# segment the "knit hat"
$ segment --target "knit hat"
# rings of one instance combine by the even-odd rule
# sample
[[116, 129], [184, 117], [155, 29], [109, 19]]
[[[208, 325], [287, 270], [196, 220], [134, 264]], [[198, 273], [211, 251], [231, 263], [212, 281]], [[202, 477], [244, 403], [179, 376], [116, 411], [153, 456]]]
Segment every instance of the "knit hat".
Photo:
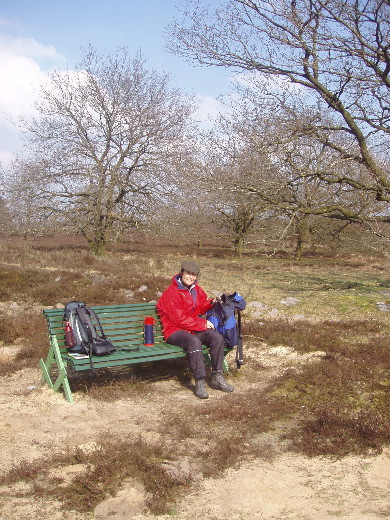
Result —
[[200, 269], [199, 265], [195, 262], [190, 260], [187, 260], [183, 262], [181, 266], [182, 270], [198, 275], [200, 273]]

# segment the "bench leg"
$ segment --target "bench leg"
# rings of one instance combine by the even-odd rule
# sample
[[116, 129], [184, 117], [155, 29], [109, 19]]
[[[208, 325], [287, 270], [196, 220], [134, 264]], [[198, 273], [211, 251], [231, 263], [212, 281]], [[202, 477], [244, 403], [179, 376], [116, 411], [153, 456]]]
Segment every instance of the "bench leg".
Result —
[[[208, 352], [204, 352], [204, 357], [207, 365], [210, 367], [212, 366], [211, 359], [211, 358]], [[223, 363], [222, 367], [224, 372], [227, 374], [229, 373], [229, 369], [228, 364], [226, 360], [226, 357], [224, 357]]]
[[208, 351], [203, 353], [204, 354], [204, 358], [207, 366], [211, 368], [212, 364], [210, 355]]
[[[42, 381], [46, 383], [51, 390], [58, 391], [62, 384], [65, 394], [66, 400], [72, 404], [74, 403], [69, 383], [65, 364], [64, 363], [55, 337], [53, 337], [50, 342], [51, 344], [46, 361], [46, 363], [42, 358], [39, 363], [42, 370]], [[50, 376], [50, 370], [53, 363], [57, 365], [59, 374], [54, 382], [52, 380]]]
[[223, 371], [227, 374], [229, 374], [229, 369], [228, 364], [226, 360], [226, 358], [225, 356], [223, 363]]

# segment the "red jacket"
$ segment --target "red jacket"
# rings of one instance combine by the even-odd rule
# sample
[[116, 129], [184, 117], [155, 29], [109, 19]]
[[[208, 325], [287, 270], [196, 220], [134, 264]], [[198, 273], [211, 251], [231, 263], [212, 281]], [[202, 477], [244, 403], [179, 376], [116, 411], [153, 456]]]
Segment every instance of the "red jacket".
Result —
[[162, 294], [157, 303], [157, 307], [163, 328], [163, 332], [165, 340], [174, 332], [181, 330], [185, 330], [191, 332], [207, 330], [206, 324], [207, 320], [198, 316], [203, 314], [213, 307], [212, 300], [208, 298], [206, 293], [198, 286], [196, 280], [190, 289], [181, 284], [180, 273], [172, 278], [172, 283]]

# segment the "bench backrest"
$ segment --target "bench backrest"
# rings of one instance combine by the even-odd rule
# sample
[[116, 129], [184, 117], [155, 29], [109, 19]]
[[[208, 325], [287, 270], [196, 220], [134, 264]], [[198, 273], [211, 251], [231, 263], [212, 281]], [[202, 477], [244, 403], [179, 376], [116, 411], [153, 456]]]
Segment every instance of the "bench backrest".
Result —
[[[164, 342], [161, 325], [155, 303], [141, 303], [137, 304], [102, 306], [92, 306], [98, 316], [105, 334], [113, 343], [116, 347], [125, 347], [130, 345], [139, 346], [144, 344], [144, 321], [145, 317], [152, 317], [156, 319], [156, 323], [154, 327], [154, 341], [156, 345]], [[49, 334], [56, 337], [60, 350], [66, 351], [66, 347], [65, 336], [63, 326], [63, 317], [64, 309], [44, 309], [43, 312], [48, 322]]]

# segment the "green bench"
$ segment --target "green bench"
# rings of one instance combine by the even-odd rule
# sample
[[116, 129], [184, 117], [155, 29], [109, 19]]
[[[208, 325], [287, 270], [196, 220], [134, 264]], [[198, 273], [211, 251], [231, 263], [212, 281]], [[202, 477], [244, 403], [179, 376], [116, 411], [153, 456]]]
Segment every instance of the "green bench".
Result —
[[[117, 349], [114, 353], [107, 356], [92, 356], [92, 364], [94, 369], [123, 366], [185, 357], [185, 353], [180, 347], [167, 344], [164, 340], [160, 323], [155, 303], [142, 303], [136, 304], [101, 306], [92, 306], [97, 314], [107, 337], [111, 340]], [[63, 309], [44, 309], [43, 313], [47, 321], [49, 335], [50, 347], [46, 361], [40, 359], [40, 366], [42, 370], [43, 380], [52, 390], [57, 391], [62, 387], [66, 398], [70, 403], [74, 402], [67, 373], [91, 370], [91, 362], [90, 358], [77, 359], [67, 352], [63, 324]], [[154, 336], [154, 346], [145, 346], [143, 337], [144, 317], [155, 317]], [[204, 346], [204, 354], [206, 362], [210, 366], [209, 350]], [[227, 364], [225, 359], [224, 368], [227, 372]], [[226, 348], [226, 353], [230, 351]]]

